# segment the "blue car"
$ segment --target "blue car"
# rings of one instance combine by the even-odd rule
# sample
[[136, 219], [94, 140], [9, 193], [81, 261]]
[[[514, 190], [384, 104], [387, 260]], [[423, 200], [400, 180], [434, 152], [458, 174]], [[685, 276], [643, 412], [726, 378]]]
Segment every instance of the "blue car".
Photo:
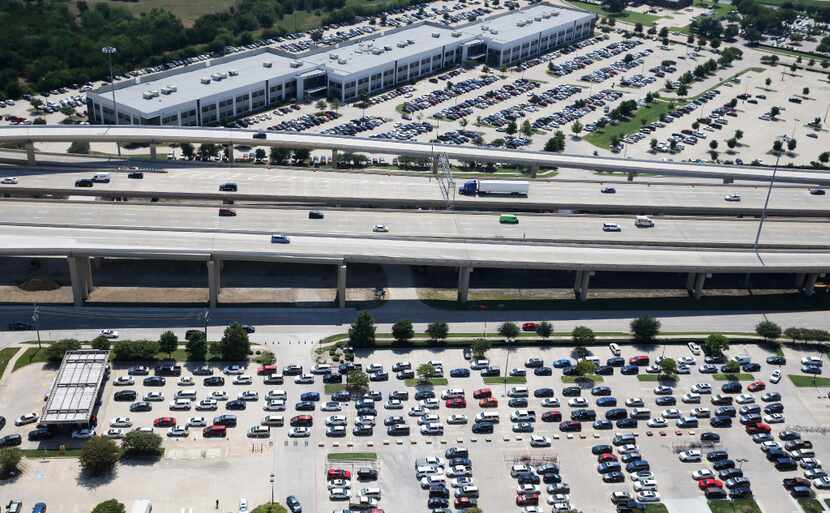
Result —
[[317, 392], [306, 392], [302, 394], [301, 393], [300, 400], [303, 401], [319, 401], [320, 399], [320, 394]]
[[47, 509], [47, 504], [43, 502], [39, 502], [35, 504], [33, 508], [32, 513], [46, 513]]
[[572, 366], [572, 361], [568, 358], [561, 358], [559, 359], [554, 361], [553, 363], [553, 367], [556, 368], [568, 368]]
[[801, 367], [801, 371], [806, 374], [813, 374], [817, 375], [822, 374], [822, 368], [818, 366], [810, 365], [804, 365]]
[[534, 369], [534, 375], [539, 376], [552, 376], [552, 368], [548, 367], [539, 367]]
[[634, 365], [627, 365], [623, 366], [620, 372], [624, 375], [635, 375], [639, 374], [639, 367]]
[[596, 400], [596, 405], [599, 407], [612, 407], [617, 406], [618, 402], [616, 398], [611, 396], [606, 396], [600, 397]]
[[455, 377], [459, 378], [464, 377], [469, 377], [470, 375], [470, 370], [465, 368], [455, 368], [450, 371], [450, 377]]

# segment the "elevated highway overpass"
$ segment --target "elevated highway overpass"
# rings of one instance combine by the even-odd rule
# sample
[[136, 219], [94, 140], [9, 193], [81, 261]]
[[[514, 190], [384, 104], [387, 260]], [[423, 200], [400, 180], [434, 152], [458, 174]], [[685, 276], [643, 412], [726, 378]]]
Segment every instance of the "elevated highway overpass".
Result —
[[[331, 150], [335, 152], [361, 152], [427, 158], [442, 154], [453, 160], [488, 162], [506, 162], [531, 168], [548, 167], [559, 167], [590, 170], [622, 172], [631, 175], [642, 173], [659, 173], [663, 175], [702, 177], [726, 180], [770, 181], [774, 170], [766, 167], [751, 167], [654, 161], [618, 158], [584, 156], [533, 151], [449, 145], [304, 133], [268, 132], [265, 139], [254, 139], [255, 131], [224, 128], [84, 125], [44, 125], [40, 126], [0, 126], [0, 144], [27, 144], [30, 160], [33, 164], [35, 157], [33, 144], [37, 142], [90, 142], [145, 143], [150, 145], [151, 153], [155, 155], [155, 145], [161, 144], [193, 142], [223, 145], [247, 145]], [[782, 168], [776, 174], [775, 181], [821, 185], [830, 185], [830, 175], [817, 171]]]

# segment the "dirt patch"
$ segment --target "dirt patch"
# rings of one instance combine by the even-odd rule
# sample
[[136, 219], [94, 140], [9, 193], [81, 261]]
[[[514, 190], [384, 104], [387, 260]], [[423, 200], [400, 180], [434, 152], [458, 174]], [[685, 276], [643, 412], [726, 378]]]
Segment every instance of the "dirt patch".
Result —
[[206, 303], [208, 299], [208, 288], [164, 287], [97, 287], [91, 292], [87, 302], [92, 303]]
[[51, 290], [31, 291], [24, 290], [17, 286], [0, 286], [0, 303], [57, 304], [72, 303], [72, 291], [71, 287], [60, 287]]
[[31, 292], [40, 291], [51, 291], [59, 289], [61, 285], [53, 280], [46, 278], [39, 278], [31, 278], [19, 284], [18, 287], [22, 290]]
[[[473, 301], [516, 300], [545, 300], [574, 299], [574, 291], [570, 289], [531, 289], [483, 288], [469, 290], [469, 300]], [[683, 298], [689, 297], [687, 291], [682, 289], [590, 289], [588, 296], [592, 299]], [[704, 289], [705, 296], [732, 297], [743, 296], [776, 295], [790, 293], [793, 290], [753, 290], [751, 293], [745, 289]], [[419, 300], [455, 300], [457, 296], [457, 290], [444, 288], [419, 288], [417, 291]]]

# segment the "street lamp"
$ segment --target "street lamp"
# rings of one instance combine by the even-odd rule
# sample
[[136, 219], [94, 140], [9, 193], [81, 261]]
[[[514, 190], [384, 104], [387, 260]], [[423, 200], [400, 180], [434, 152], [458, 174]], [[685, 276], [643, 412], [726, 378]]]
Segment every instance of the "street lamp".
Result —
[[[117, 49], [111, 46], [106, 46], [101, 49], [102, 53], [106, 54], [107, 56], [110, 78], [114, 116], [114, 125], [118, 125], [118, 112], [115, 93], [114, 81], [114, 77], [112, 65], [112, 55], [116, 53]], [[118, 155], [121, 156], [120, 143], [116, 142]]]
[[271, 473], [270, 476], [271, 495], [271, 499], [269, 508], [269, 512], [270, 512], [272, 507], [273, 507], [274, 501], [274, 488], [276, 480], [276, 477], [274, 473]]
[[768, 204], [770, 199], [771, 193], [781, 156], [780, 151], [777, 156], [775, 165], [773, 169], [773, 173], [770, 181], [765, 201], [762, 211], [762, 213], [755, 239], [753, 247], [753, 251], [757, 254], [758, 250], [759, 239], [761, 234], [764, 222], [766, 217]]

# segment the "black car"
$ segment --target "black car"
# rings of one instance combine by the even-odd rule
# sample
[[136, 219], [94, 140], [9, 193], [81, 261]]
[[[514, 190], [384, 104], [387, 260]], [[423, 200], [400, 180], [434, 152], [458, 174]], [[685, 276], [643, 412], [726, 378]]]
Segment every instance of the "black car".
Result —
[[165, 386], [166, 382], [165, 378], [160, 376], [151, 376], [144, 378], [143, 382], [144, 386]]
[[37, 428], [29, 432], [27, 437], [29, 441], [37, 441], [50, 439], [53, 435], [51, 431], [47, 428], [43, 427], [44, 428]]
[[493, 424], [489, 423], [475, 423], [472, 427], [472, 432], [478, 434], [492, 434], [494, 429]]
[[236, 427], [237, 423], [237, 419], [235, 415], [223, 414], [213, 418], [213, 423], [214, 425], [218, 424], [223, 425], [226, 427]]
[[581, 387], [577, 386], [568, 386], [563, 388], [561, 393], [565, 397], [573, 397], [581, 395]]
[[722, 385], [721, 389], [722, 393], [735, 394], [741, 393], [742, 389], [742, 384], [733, 380], [732, 382], [728, 382]]
[[155, 376], [180, 376], [182, 370], [181, 366], [174, 363], [165, 363], [155, 368]]
[[418, 390], [415, 394], [414, 398], [418, 401], [425, 399], [435, 398], [435, 392], [431, 390]]
[[498, 377], [500, 374], [500, 368], [489, 367], [488, 368], [481, 370], [480, 375], [483, 377]]
[[130, 412], [147, 412], [152, 410], [152, 405], [148, 402], [144, 401], [140, 401], [131, 404], [129, 408]]
[[295, 405], [295, 411], [315, 411], [315, 403], [311, 401], [298, 401]]
[[603, 475], [602, 480], [607, 483], [617, 483], [624, 482], [625, 478], [623, 473], [619, 471], [613, 471]]
[[706, 454], [707, 461], [712, 462], [728, 459], [728, 455], [727, 451], [723, 450], [712, 450]]
[[784, 407], [782, 403], [772, 403], [765, 406], [763, 410], [765, 414], [780, 413], [784, 412]]
[[136, 400], [137, 396], [136, 391], [132, 390], [122, 390], [115, 392], [114, 397], [113, 397], [115, 401], [132, 401]]
[[613, 367], [607, 365], [603, 366], [598, 366], [594, 372], [596, 375], [600, 375], [605, 376], [613, 375]]
[[291, 495], [286, 498], [286, 503], [291, 513], [302, 513], [302, 508], [300, 502], [295, 496]]
[[283, 374], [286, 376], [297, 376], [302, 374], [303, 368], [302, 366], [291, 364], [292, 365], [287, 365], [283, 367]]
[[624, 408], [612, 408], [607, 410], [605, 416], [607, 420], [615, 420], [624, 419], [628, 417], [628, 411]]
[[576, 409], [571, 411], [571, 420], [576, 421], [592, 421], [596, 420], [596, 412], [591, 409]]
[[[284, 380], [283, 376], [274, 374], [269, 374], [271, 375], [266, 376], [263, 383], [267, 385], [280, 385], [284, 384]], [[325, 376], [324, 381], [325, 383]]]
[[513, 397], [508, 402], [508, 406], [512, 408], [524, 408], [528, 406], [528, 402], [527, 398], [519, 397]]
[[470, 376], [470, 370], [465, 368], [455, 368], [450, 370], [450, 377], [461, 378], [465, 378]]
[[611, 421], [603, 419], [599, 419], [594, 421], [592, 425], [593, 429], [598, 430], [609, 430], [613, 428], [613, 424]]
[[700, 434], [700, 441], [702, 442], [706, 441], [707, 442], [712, 442], [716, 443], [720, 441], [720, 435], [716, 433], [712, 432], [704, 432]]
[[591, 389], [591, 394], [594, 396], [609, 396], [611, 395], [611, 391], [610, 387], [604, 386], [596, 386]]
[[21, 435], [17, 433], [14, 433], [3, 436], [0, 440], [0, 447], [9, 447], [21, 445], [22, 441]]
[[204, 379], [202, 384], [205, 386], [224, 386], [225, 382], [224, 377], [220, 376], [212, 376]]
[[226, 403], [226, 410], [246, 410], [246, 401], [240, 400], [236, 400], [231, 400]]
[[714, 471], [719, 472], [726, 469], [735, 468], [736, 464], [734, 460], [728, 459], [722, 459], [712, 463], [712, 467]]
[[[787, 471], [796, 470], [798, 467], [797, 462], [793, 459], [789, 457], [780, 457], [775, 462], [775, 468], [780, 471]], [[794, 493], [796, 488], [800, 487], [795, 487], [790, 493]]]
[[736, 416], [737, 412], [736, 408], [732, 406], [721, 406], [716, 409], [714, 413], [715, 417], [728, 417], [733, 418]]
[[728, 468], [721, 470], [718, 474], [718, 478], [724, 481], [738, 477], [743, 477], [743, 473], [741, 469], [735, 468]]
[[255, 139], [267, 139], [267, 134], [264, 132], [263, 132], [259, 131], [261, 132], [256, 132], [252, 137]]
[[34, 326], [31, 324], [23, 322], [12, 322], [8, 324], [8, 331], [29, 331], [34, 329]]
[[134, 171], [128, 173], [128, 178], [131, 179], [142, 179], [145, 177], [144, 176], [143, 172]]
[[613, 449], [610, 445], [604, 444], [599, 444], [593, 446], [591, 450], [592, 454], [597, 455], [609, 453], [613, 453]]
[[552, 368], [548, 367], [539, 367], [534, 369], [533, 373], [537, 376], [552, 376]]
[[[195, 376], [212, 376], [213, 374], [213, 369], [209, 367], [205, 366], [200, 366], [194, 369], [193, 369], [191, 373]], [[201, 333], [200, 330], [199, 333]]]
[[601, 397], [596, 400], [596, 405], [599, 407], [614, 407], [618, 405], [618, 401], [615, 397], [609, 396], [604, 396], [606, 397]]
[[[357, 423], [353, 429], [353, 436], [371, 436], [373, 433], [373, 427], [370, 425]], [[342, 434], [345, 436], [345, 433]]]
[[615, 424], [617, 428], [626, 429], [630, 429], [637, 428], [638, 422], [636, 418], [624, 418], [617, 420]]
[[351, 393], [348, 391], [339, 391], [332, 394], [331, 399], [337, 402], [349, 402], [351, 399]]
[[606, 360], [606, 365], [612, 367], [621, 367], [625, 366], [625, 360], [623, 357], [616, 356], [612, 357], [611, 357]]
[[308, 214], [308, 218], [311, 219], [322, 219], [325, 217], [323, 212], [322, 212], [318, 210], [310, 210]]
[[755, 362], [748, 362], [750, 363], [746, 363], [741, 366], [741, 370], [744, 372], [757, 372], [761, 370], [761, 365]]
[[777, 392], [767, 392], [762, 396], [762, 400], [765, 402], [776, 402], [781, 400], [781, 394]]
[[676, 405], [676, 398], [673, 396], [660, 396], [655, 399], [656, 405], [661, 406], [672, 406]]
[[704, 492], [706, 498], [711, 500], [716, 499], [725, 499], [727, 495], [724, 489], [717, 487], [713, 486], [705, 489]]
[[92, 187], [95, 185], [94, 184], [93, 180], [89, 179], [80, 179], [75, 181], [75, 187]]
[[224, 183], [219, 186], [219, 191], [224, 192], [237, 192], [238, 188], [237, 184], [232, 182], [227, 182], [229, 183]]
[[391, 436], [408, 436], [410, 433], [410, 429], [408, 425], [398, 425], [396, 426], [391, 426], [387, 428], [387, 434]]
[[357, 469], [356, 474], [358, 479], [366, 481], [371, 480], [376, 480], [378, 477], [378, 472], [376, 469], [368, 467], [361, 467]]
[[449, 500], [444, 497], [429, 497], [427, 505], [428, 509], [445, 508], [449, 507]]
[[551, 388], [541, 388], [534, 390], [534, 397], [539, 398], [549, 398], [554, 396], [554, 390]]
[[779, 439], [783, 441], [800, 440], [801, 436], [799, 432], [794, 431], [786, 430], [779, 433]]
[[813, 493], [810, 487], [806, 486], [793, 486], [790, 491], [791, 495], [795, 498], [799, 498], [812, 497]]
[[540, 476], [531, 472], [525, 472], [516, 476], [517, 484], [540, 484], [541, 480]]
[[607, 461], [609, 462], [604, 462], [597, 465], [597, 472], [601, 474], [606, 474], [610, 472], [619, 471], [621, 470], [621, 464], [616, 461]]
[[620, 371], [622, 375], [635, 375], [639, 374], [639, 366], [633, 365], [628, 364], [628, 365], [623, 366]]
[[344, 377], [340, 374], [333, 374], [329, 373], [323, 375], [323, 383], [327, 384], [342, 383]]
[[766, 358], [766, 363], [772, 365], [785, 365], [786, 363], [786, 358], [783, 356], [774, 355]]

